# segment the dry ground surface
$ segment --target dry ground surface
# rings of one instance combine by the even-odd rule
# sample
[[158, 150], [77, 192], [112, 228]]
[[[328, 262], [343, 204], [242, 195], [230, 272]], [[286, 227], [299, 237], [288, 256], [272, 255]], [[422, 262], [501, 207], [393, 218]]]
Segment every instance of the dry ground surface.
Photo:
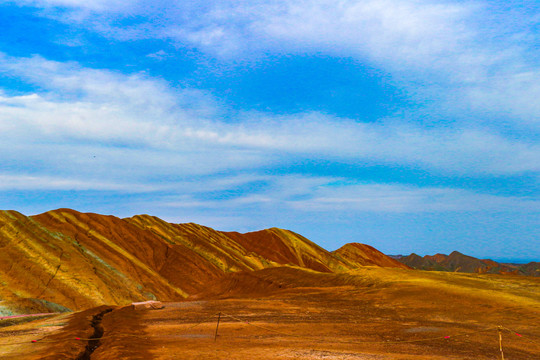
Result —
[[[5, 360], [70, 359], [109, 360], [114, 359], [257, 359], [434, 359], [501, 359], [497, 326], [505, 326], [502, 333], [505, 360], [540, 360], [540, 279], [520, 276], [480, 275], [414, 271], [399, 269], [365, 267], [349, 275], [322, 274], [291, 269], [274, 269], [244, 278], [240, 273], [210, 286], [206, 293], [183, 302], [165, 303], [164, 310], [136, 311], [129, 307], [100, 307], [78, 313], [68, 314], [0, 328], [0, 358]], [[90, 323], [101, 312], [102, 318], [96, 326], [104, 331], [95, 351], [82, 355], [96, 331]], [[214, 339], [219, 312], [221, 316], [217, 339]]]

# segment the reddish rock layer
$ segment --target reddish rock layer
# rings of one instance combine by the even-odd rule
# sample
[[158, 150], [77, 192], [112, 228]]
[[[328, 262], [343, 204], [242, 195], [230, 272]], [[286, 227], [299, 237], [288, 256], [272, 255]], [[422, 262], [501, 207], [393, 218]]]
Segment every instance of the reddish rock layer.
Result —
[[529, 276], [540, 276], [540, 263], [534, 262], [527, 264], [504, 264], [488, 259], [480, 259], [455, 251], [448, 255], [442, 254], [420, 256], [414, 253], [407, 256], [396, 256], [395, 258], [401, 262], [415, 269], [455, 272], [474, 273], [485, 274], [483, 273], [524, 275]]
[[350, 264], [354, 267], [361, 266], [395, 267], [400, 268], [409, 269], [410, 267], [398, 261], [387, 256], [369, 245], [356, 243], [351, 243], [346, 245], [333, 252], [334, 255]]

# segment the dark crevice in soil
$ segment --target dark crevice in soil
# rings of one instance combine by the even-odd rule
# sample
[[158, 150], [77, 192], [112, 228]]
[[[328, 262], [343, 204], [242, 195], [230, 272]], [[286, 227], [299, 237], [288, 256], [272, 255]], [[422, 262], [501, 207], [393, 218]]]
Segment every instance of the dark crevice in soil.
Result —
[[[46, 283], [44, 288], [42, 291], [36, 298], [40, 299], [48, 288], [53, 279], [55, 278], [61, 266], [61, 262], [57, 267], [54, 273], [49, 279], [47, 283]], [[63, 255], [60, 255], [60, 259], [61, 257]]]
[[104, 330], [101, 324], [104, 315], [112, 311], [112, 308], [109, 308], [93, 316], [91, 323], [91, 325], [94, 329], [94, 332], [88, 341], [84, 351], [80, 354], [79, 354], [75, 360], [90, 360], [92, 354], [101, 344], [100, 340], [104, 334]]

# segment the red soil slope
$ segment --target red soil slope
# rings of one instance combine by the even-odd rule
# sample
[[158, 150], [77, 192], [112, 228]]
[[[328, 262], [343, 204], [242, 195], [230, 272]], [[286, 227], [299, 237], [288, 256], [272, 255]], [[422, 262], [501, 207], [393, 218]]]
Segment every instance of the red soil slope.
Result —
[[387, 256], [369, 245], [356, 243], [351, 243], [346, 245], [333, 252], [334, 255], [350, 264], [354, 267], [363, 266], [397, 267], [398, 268], [409, 269], [410, 267], [398, 261]]
[[456, 272], [473, 273], [477, 273], [482, 274], [486, 273], [497, 274], [507, 274], [533, 276], [540, 276], [540, 264], [533, 262], [524, 265], [516, 264], [504, 264], [488, 259], [480, 259], [454, 251], [449, 255], [442, 254], [428, 255], [421, 257], [413, 253], [407, 256], [399, 256], [395, 258], [405, 264], [415, 269]]
[[315, 244], [304, 237], [291, 231], [274, 228], [265, 230], [243, 234], [234, 232], [224, 233], [234, 240], [250, 253], [255, 253], [275, 263], [293, 265], [322, 272], [330, 272], [344, 270], [349, 268], [346, 264], [334, 257], [331, 253]]

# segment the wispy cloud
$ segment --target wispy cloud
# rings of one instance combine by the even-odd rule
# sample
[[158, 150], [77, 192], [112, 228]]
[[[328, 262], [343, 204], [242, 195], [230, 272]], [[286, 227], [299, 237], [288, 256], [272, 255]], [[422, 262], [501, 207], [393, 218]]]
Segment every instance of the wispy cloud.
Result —
[[[197, 1], [186, 3], [155, 2], [151, 7], [145, 0], [127, 3], [98, 1], [82, 2], [73, 0], [39, 1], [19, 1], [19, 3], [48, 9], [65, 8], [75, 12], [78, 16], [57, 16], [59, 20], [79, 23], [105, 36], [122, 40], [149, 39], [161, 39], [195, 47], [220, 58], [236, 61], [260, 57], [266, 54], [322, 53], [340, 57], [351, 57], [371, 64], [392, 74], [395, 81], [400, 82], [419, 103], [430, 104], [426, 99], [450, 103], [452, 108], [473, 109], [480, 115], [474, 120], [486, 124], [502, 113], [537, 130], [540, 109], [535, 105], [540, 81], [540, 68], [538, 62], [538, 48], [530, 29], [538, 20], [534, 15], [518, 11], [519, 0], [499, 5], [487, 1], [399, 0], [336, 1], [326, 0], [222, 1], [210, 3]], [[117, 25], [118, 19], [128, 19], [134, 15], [138, 16], [137, 23]]]
[[514, 72], [504, 72], [491, 77], [470, 87], [465, 92], [472, 107], [476, 110], [485, 111], [489, 108], [488, 113], [500, 117], [521, 119], [523, 123], [536, 131], [540, 130], [540, 105], [538, 101], [540, 94], [540, 67], [534, 67], [530, 66]]
[[137, 3], [137, 1], [127, 0], [90, 0], [86, 1], [78, 0], [16, 0], [12, 2], [23, 5], [27, 5], [47, 8], [60, 7], [66, 7], [74, 9], [85, 9], [102, 12], [103, 11], [114, 11], [123, 8], [127, 8]]
[[[312, 0], [293, 1], [287, 0], [261, 1], [221, 1], [209, 4], [197, 1], [186, 4], [180, 3], [170, 4], [158, 1], [152, 8], [142, 2], [124, 3], [124, 8], [129, 8], [129, 12], [123, 14], [118, 2], [54, 0], [46, 1], [19, 1], [18, 3], [46, 7], [67, 7], [74, 11], [87, 8], [93, 10], [93, 16], [103, 16], [100, 27], [95, 28], [108, 36], [140, 38], [167, 38], [194, 45], [204, 50], [225, 56], [244, 56], [248, 53], [271, 51], [324, 51], [340, 56], [355, 56], [368, 57], [387, 62], [393, 66], [403, 67], [413, 65], [417, 68], [435, 67], [439, 69], [482, 63], [495, 60], [470, 49], [464, 57], [463, 52], [475, 39], [475, 30], [470, 28], [474, 13], [482, 8], [481, 3], [454, 3], [446, 1], [418, 1], [392, 0], [344, 1]], [[134, 15], [142, 16], [137, 25], [130, 26], [116, 26], [113, 20]], [[96, 22], [86, 21], [93, 27]], [[159, 12], [159, 20], [154, 19]]]
[[520, 211], [540, 211], [540, 202], [534, 199], [527, 199], [516, 197], [497, 196], [450, 188], [422, 188], [411, 186], [376, 184], [352, 184], [340, 187], [327, 187], [321, 188], [314, 194], [313, 199], [291, 202], [292, 207], [306, 211], [348, 211], [352, 209], [356, 211], [371, 212], [411, 213], [464, 211], [468, 212], [483, 211], [503, 211], [510, 208]]
[[41, 191], [54, 190], [69, 191], [73, 190], [80, 191], [87, 191], [91, 190], [104, 191], [117, 191], [127, 193], [151, 192], [166, 189], [164, 186], [146, 185], [138, 183], [127, 183], [97, 182], [91, 179], [83, 179], [56, 177], [37, 175], [27, 175], [17, 174], [13, 175], [5, 174], [0, 174], [0, 191], [12, 190], [20, 190]]
[[515, 174], [540, 171], [540, 147], [533, 142], [511, 139], [483, 127], [425, 129], [417, 126], [398, 123], [359, 123], [354, 120], [334, 117], [316, 112], [281, 116], [258, 112], [239, 112], [234, 123], [222, 120], [215, 98], [196, 89], [174, 89], [164, 82], [140, 74], [124, 75], [105, 70], [87, 69], [74, 63], [66, 64], [49, 61], [39, 57], [17, 58], [1, 56], [0, 68], [40, 86], [45, 91], [21, 96], [0, 95], [0, 126], [6, 138], [3, 148], [25, 144], [23, 154], [37, 156], [55, 151], [42, 148], [57, 149], [68, 147], [67, 154], [52, 156], [51, 160], [46, 162], [77, 165], [74, 154], [87, 154], [98, 155], [102, 164], [107, 164], [119, 171], [124, 168], [132, 172], [137, 163], [141, 174], [147, 169], [169, 175], [171, 167], [186, 171], [185, 175], [216, 172], [228, 168], [246, 169], [296, 157], [307, 156], [352, 162], [361, 161], [373, 164], [387, 164], [420, 167], [441, 173], [460, 174]]
[[263, 120], [262, 125], [253, 121], [239, 127], [226, 128], [189, 134], [200, 139], [206, 139], [229, 145], [240, 145], [257, 149], [286, 151], [293, 153], [318, 155], [333, 158], [368, 161], [373, 163], [402, 164], [419, 166], [442, 172], [459, 173], [493, 174], [516, 173], [540, 170], [536, 160], [540, 152], [540, 148], [535, 143], [512, 140], [484, 128], [473, 127], [457, 129], [445, 128], [429, 130], [410, 125], [379, 123], [364, 124], [348, 119], [336, 118], [316, 113], [308, 113], [289, 117], [285, 119], [281, 117], [270, 117], [264, 114], [250, 114], [250, 116]]
[[[250, 57], [246, 53], [274, 51], [286, 53], [321, 52], [336, 56], [351, 57], [370, 62], [392, 74], [396, 81], [402, 81], [413, 96], [418, 93], [417, 101], [428, 98], [451, 101], [464, 107], [474, 108], [483, 115], [493, 116], [501, 112], [537, 128], [540, 115], [535, 99], [540, 81], [537, 47], [519, 29], [512, 32], [506, 24], [514, 20], [499, 16], [500, 25], [484, 23], [486, 17], [492, 16], [490, 5], [484, 2], [416, 1], [389, 0], [365, 1], [319, 1], [276, 1], [268, 3], [221, 3], [204, 14], [204, 26], [180, 25], [176, 31], [171, 30], [166, 34], [182, 42], [189, 41], [203, 49], [225, 57]], [[520, 37], [524, 41], [516, 42], [515, 37]], [[482, 118], [478, 121], [486, 123], [488, 119]]]
[[172, 56], [163, 50], [159, 50], [159, 51], [146, 55], [147, 57], [152, 58], [156, 60], [161, 61], [169, 57], [171, 57]]
[[[262, 191], [253, 192], [245, 191], [238, 192], [238, 196], [217, 200], [206, 196], [203, 189], [178, 197], [170, 197], [162, 199], [154, 205], [166, 207], [190, 209], [217, 209], [224, 210], [244, 207], [257, 208], [280, 208], [287, 211], [292, 210], [309, 213], [346, 212], [353, 211], [358, 212], [407, 213], [505, 211], [509, 209], [527, 212], [540, 211], [540, 202], [533, 198], [491, 195], [460, 189], [445, 187], [422, 187], [407, 185], [362, 183], [344, 178], [320, 177], [311, 177], [300, 175], [288, 175], [284, 176], [265, 176], [264, 180], [266, 184]], [[240, 185], [249, 189], [248, 182]], [[206, 191], [213, 191], [211, 184]]]

